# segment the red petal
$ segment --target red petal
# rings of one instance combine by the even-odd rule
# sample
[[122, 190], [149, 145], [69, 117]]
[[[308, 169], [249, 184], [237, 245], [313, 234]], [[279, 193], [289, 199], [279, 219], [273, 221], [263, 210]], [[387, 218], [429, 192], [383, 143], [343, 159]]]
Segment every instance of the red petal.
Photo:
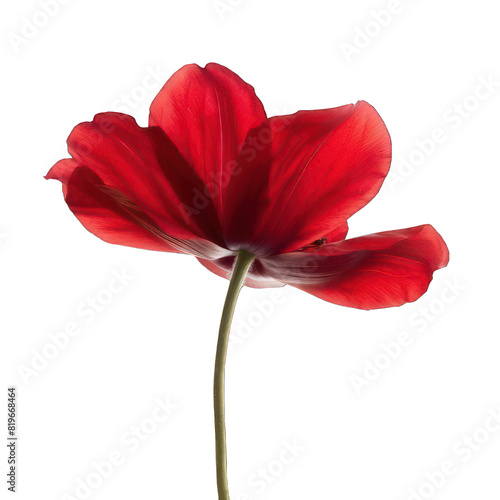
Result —
[[238, 76], [225, 67], [212, 63], [202, 68], [194, 64], [183, 67], [170, 78], [151, 105], [150, 116], [150, 125], [159, 125], [172, 140], [183, 156], [195, 170], [204, 183], [209, 188], [219, 215], [223, 213], [224, 191], [233, 173], [241, 147], [249, 130], [263, 122], [267, 118], [264, 109], [253, 88], [247, 84]]
[[[132, 117], [118, 113], [103, 113], [96, 116], [93, 121], [80, 124], [73, 130], [68, 139], [68, 150], [79, 165], [86, 165], [99, 176], [105, 185], [117, 189], [149, 215], [163, 231], [180, 238], [188, 239], [194, 235], [222, 243], [220, 231], [210, 215], [210, 210], [214, 211], [213, 204], [208, 197], [208, 207], [199, 213], [200, 217], [191, 211], [191, 198], [185, 199], [185, 193], [175, 191], [183, 183], [174, 177], [187, 179], [189, 187], [200, 189], [203, 185], [201, 181], [195, 182], [196, 175], [182, 157], [168, 137], [159, 130], [151, 130], [140, 128]], [[207, 214], [212, 223], [204, 224]]]
[[427, 289], [432, 279], [433, 272], [447, 265], [449, 258], [448, 248], [441, 237], [430, 224], [407, 229], [379, 233], [327, 245], [318, 248], [261, 259], [256, 263], [259, 272], [303, 290], [330, 302], [346, 306], [364, 309], [374, 309], [401, 305], [418, 299]]
[[[208, 258], [216, 258], [231, 253], [221, 247], [223, 243], [220, 225], [212, 201], [208, 198], [202, 210], [197, 210], [192, 204], [194, 195], [190, 190], [203, 189], [203, 183], [160, 128], [143, 129], [138, 126], [132, 117], [116, 113], [104, 113], [96, 116], [93, 122], [80, 124], [73, 131], [68, 139], [69, 151], [75, 159], [58, 162], [46, 177], [59, 179], [63, 184], [66, 200], [71, 208], [88, 229], [106, 241], [121, 242], [119, 235], [110, 236], [112, 221], [117, 217], [126, 219], [118, 224], [117, 228], [123, 227], [125, 245], [130, 239], [131, 225], [140, 228], [140, 241], [128, 246], [141, 246], [144, 231], [150, 231], [149, 243], [144, 241], [144, 248], [166, 249], [173, 249]], [[111, 218], [109, 223], [103, 220], [105, 214]]]
[[391, 156], [390, 136], [381, 118], [372, 106], [362, 101], [355, 104], [332, 109], [299, 112], [294, 115], [274, 117], [250, 132], [240, 155], [238, 175], [233, 176], [226, 195], [226, 216], [223, 221], [226, 243], [232, 248], [244, 248], [258, 255], [270, 255], [291, 251], [306, 246], [330, 233], [342, 233], [346, 220], [372, 199], [380, 188], [389, 168]]

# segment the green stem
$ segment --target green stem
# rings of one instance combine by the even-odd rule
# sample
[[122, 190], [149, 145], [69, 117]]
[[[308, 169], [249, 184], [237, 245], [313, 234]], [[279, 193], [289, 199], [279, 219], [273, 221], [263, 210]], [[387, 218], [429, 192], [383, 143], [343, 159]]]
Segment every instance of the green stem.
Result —
[[247, 273], [255, 257], [247, 251], [240, 250], [236, 258], [235, 265], [229, 286], [224, 306], [220, 325], [215, 364], [214, 383], [214, 404], [215, 426], [216, 451], [217, 484], [219, 496], [219, 500], [229, 500], [229, 493], [227, 475], [227, 457], [225, 423], [225, 404], [224, 399], [225, 387], [225, 364], [231, 324], [238, 296], [244, 282]]

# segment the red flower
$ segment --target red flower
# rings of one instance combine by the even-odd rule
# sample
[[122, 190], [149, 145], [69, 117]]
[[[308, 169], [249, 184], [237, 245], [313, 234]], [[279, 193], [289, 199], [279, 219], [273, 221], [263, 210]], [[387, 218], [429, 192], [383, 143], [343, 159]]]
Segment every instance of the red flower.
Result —
[[448, 265], [448, 250], [441, 236], [429, 225], [379, 233], [347, 240], [347, 220], [375, 196], [388, 172], [391, 156], [390, 136], [382, 120], [373, 107], [365, 102], [325, 110], [301, 111], [293, 115], [268, 118], [253, 88], [225, 67], [210, 63], [204, 69], [194, 65], [185, 66], [172, 76], [152, 103], [149, 127], [141, 128], [131, 116], [117, 113], [101, 113], [91, 122], [79, 124], [67, 140], [72, 159], [60, 160], [48, 173], [47, 178], [61, 180], [66, 202], [74, 214], [90, 232], [110, 243], [161, 251], [186, 253], [196, 256], [203, 265], [220, 276], [230, 277], [236, 252], [243, 249], [256, 256], [245, 283], [255, 288], [289, 284], [333, 303], [364, 309], [372, 309], [399, 305], [416, 300], [427, 290], [434, 271]]

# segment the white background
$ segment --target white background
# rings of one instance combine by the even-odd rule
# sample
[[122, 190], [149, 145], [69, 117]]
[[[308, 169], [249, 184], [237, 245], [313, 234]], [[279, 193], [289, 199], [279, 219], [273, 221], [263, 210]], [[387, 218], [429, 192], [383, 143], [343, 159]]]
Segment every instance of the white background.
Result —
[[[492, 0], [458, 1], [360, 1], [222, 0], [217, 10], [211, 0], [184, 1], [74, 0], [56, 3], [48, 19], [37, 0], [6, 2], [2, 8], [2, 32], [0, 232], [2, 411], [1, 426], [6, 425], [6, 388], [14, 384], [18, 390], [18, 498], [25, 500], [84, 498], [76, 485], [91, 478], [91, 499], [216, 499], [212, 402], [212, 374], [218, 323], [227, 284], [187, 256], [149, 252], [105, 244], [85, 230], [64, 205], [60, 184], [42, 178], [55, 161], [67, 156], [65, 140], [73, 126], [101, 111], [125, 110], [146, 126], [149, 104], [168, 77], [185, 63], [220, 62], [256, 87], [269, 115], [336, 106], [365, 99], [377, 108], [392, 134], [394, 150], [393, 174], [374, 201], [350, 220], [350, 237], [431, 222], [444, 237], [452, 253], [449, 267], [437, 273], [428, 293], [416, 303], [394, 309], [366, 312], [335, 306], [287, 286], [279, 291], [244, 289], [240, 295], [227, 371], [227, 422], [231, 500], [300, 499], [391, 500], [500, 498], [500, 426], [487, 417], [500, 411], [500, 338], [498, 328], [498, 216], [500, 79], [498, 13]], [[108, 282], [123, 270], [133, 278], [91, 319], [88, 298], [109, 299]], [[119, 452], [123, 460], [101, 484], [92, 464]], [[157, 398], [169, 398], [178, 408], [152, 431]], [[54, 355], [53, 338], [70, 323], [76, 323], [81, 332]], [[121, 436], [142, 424], [150, 433], [134, 452]], [[425, 482], [445, 461], [452, 462], [453, 475], [433, 474], [440, 488]], [[392, 344], [405, 331], [412, 343], [400, 349]], [[429, 145], [435, 129], [442, 129], [441, 144]], [[295, 442], [298, 457], [281, 453]], [[2, 444], [1, 471], [6, 470], [6, 449]], [[385, 355], [383, 345], [392, 345], [394, 360]], [[428, 144], [423, 160], [416, 141]], [[265, 469], [269, 481], [255, 479]], [[481, 81], [496, 82], [488, 92]], [[42, 27], [26, 27], [32, 20]]]

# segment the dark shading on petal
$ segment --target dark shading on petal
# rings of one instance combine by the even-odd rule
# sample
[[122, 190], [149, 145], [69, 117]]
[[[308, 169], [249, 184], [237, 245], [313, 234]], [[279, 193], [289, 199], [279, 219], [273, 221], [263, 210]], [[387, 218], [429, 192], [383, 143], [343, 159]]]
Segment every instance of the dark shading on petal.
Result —
[[177, 215], [178, 220], [182, 222], [195, 233], [215, 242], [220, 245], [224, 245], [220, 223], [210, 193], [197, 174], [184, 160], [168, 136], [158, 127], [151, 127], [143, 130], [150, 140], [155, 152], [159, 166], [173, 191], [168, 196], [166, 200], [171, 202], [168, 207], [171, 212]]

